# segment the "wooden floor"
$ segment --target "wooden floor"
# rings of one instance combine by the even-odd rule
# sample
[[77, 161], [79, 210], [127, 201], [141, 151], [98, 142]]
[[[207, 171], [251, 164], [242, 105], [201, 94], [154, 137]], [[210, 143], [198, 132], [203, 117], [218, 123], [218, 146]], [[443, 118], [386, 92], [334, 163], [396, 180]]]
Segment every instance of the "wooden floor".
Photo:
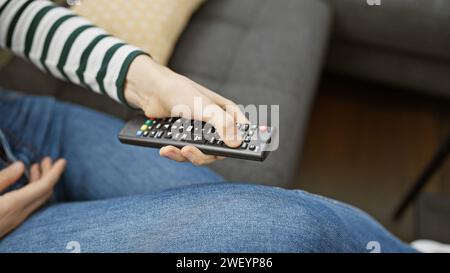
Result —
[[[440, 142], [450, 129], [450, 105], [448, 101], [358, 81], [351, 79], [325, 76], [314, 106], [305, 144], [304, 156], [300, 165], [301, 172], [296, 187], [347, 202], [365, 210], [376, 218], [391, 231], [404, 240], [414, 239], [414, 209], [409, 209], [403, 220], [398, 223], [391, 221], [392, 211], [418, 174], [436, 150]], [[427, 190], [450, 195], [450, 159], [441, 172], [434, 177]]]

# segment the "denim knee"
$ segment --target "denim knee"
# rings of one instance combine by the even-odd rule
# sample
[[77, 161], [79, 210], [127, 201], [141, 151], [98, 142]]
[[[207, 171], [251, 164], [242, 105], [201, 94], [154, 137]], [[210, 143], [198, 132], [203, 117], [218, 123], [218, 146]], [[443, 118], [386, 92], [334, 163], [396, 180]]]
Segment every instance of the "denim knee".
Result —
[[[198, 192], [188, 198], [195, 198], [200, 204], [202, 217], [195, 222], [196, 230], [194, 234], [190, 234], [191, 238], [207, 236], [207, 242], [197, 238], [199, 243], [195, 246], [189, 243], [184, 246], [189, 247], [188, 251], [213, 251], [218, 252], [227, 251], [250, 252], [314, 252], [327, 251], [332, 252], [342, 248], [339, 244], [343, 244], [342, 239], [344, 230], [340, 228], [342, 221], [334, 212], [324, 205], [319, 203], [308, 195], [298, 192], [261, 186], [247, 185], [225, 184], [212, 187], [199, 188]], [[189, 210], [184, 211], [188, 215], [194, 213], [199, 208], [191, 205]], [[185, 230], [189, 234], [192, 230]]]

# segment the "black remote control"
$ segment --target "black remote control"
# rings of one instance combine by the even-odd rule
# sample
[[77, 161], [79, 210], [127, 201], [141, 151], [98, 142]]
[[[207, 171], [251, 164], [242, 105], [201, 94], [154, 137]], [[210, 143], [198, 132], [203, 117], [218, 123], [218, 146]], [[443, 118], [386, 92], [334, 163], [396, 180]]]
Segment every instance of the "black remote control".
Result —
[[274, 129], [266, 126], [259, 126], [247, 124], [236, 124], [238, 130], [241, 134], [243, 139], [242, 145], [237, 148], [231, 148], [225, 145], [215, 130], [209, 123], [181, 118], [150, 119], [142, 115], [140, 115], [128, 122], [119, 134], [119, 139], [122, 143], [157, 148], [170, 145], [180, 148], [188, 145], [192, 145], [196, 147], [206, 154], [258, 161], [264, 161], [269, 153], [269, 147], [274, 133]]

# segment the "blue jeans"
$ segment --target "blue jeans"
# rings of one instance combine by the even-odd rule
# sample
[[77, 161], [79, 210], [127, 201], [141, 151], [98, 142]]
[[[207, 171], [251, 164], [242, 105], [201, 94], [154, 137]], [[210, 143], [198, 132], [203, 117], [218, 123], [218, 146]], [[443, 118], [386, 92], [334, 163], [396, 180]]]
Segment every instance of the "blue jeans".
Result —
[[[15, 157], [29, 165], [48, 155], [54, 158], [66, 158], [68, 163], [65, 173], [56, 187], [54, 199], [34, 214], [15, 230], [0, 241], [0, 252], [67, 252], [73, 246], [82, 252], [369, 252], [367, 246], [375, 242], [382, 252], [413, 252], [411, 248], [397, 239], [364, 212], [342, 203], [298, 190], [289, 190], [273, 187], [225, 183], [222, 177], [203, 167], [195, 167], [190, 164], [173, 162], [159, 156], [157, 150], [120, 144], [116, 135], [123, 126], [123, 122], [100, 113], [69, 104], [58, 102], [51, 98], [23, 96], [0, 90], [0, 127], [9, 150]], [[20, 187], [26, 180], [25, 176], [15, 187]]]

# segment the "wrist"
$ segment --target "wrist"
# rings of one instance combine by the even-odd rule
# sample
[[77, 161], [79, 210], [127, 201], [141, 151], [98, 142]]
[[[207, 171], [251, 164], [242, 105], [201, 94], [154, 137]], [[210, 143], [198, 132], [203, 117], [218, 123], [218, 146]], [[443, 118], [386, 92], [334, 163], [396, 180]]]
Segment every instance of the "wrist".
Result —
[[142, 55], [135, 58], [131, 64], [128, 73], [127, 73], [124, 91], [124, 97], [128, 104], [132, 107], [139, 108], [143, 109], [143, 104], [147, 99], [153, 95], [155, 91], [159, 89], [161, 77], [159, 77], [160, 71], [163, 67], [157, 63], [147, 55]]

